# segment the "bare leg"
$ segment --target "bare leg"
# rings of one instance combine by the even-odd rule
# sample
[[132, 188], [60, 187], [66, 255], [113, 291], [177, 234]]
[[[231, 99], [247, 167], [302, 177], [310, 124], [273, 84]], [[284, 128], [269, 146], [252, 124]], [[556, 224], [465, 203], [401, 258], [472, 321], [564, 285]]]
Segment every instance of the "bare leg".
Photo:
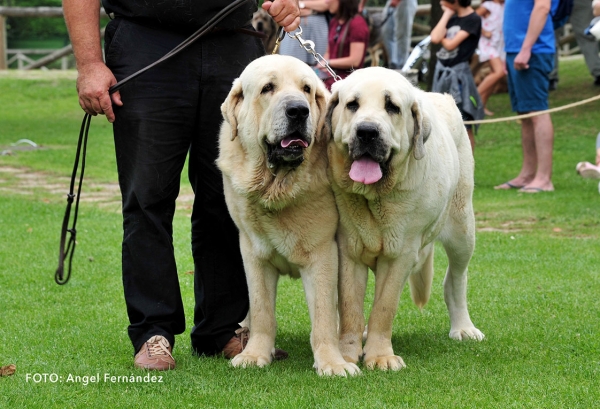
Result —
[[[484, 107], [486, 107], [488, 99], [492, 94], [495, 86], [505, 75], [503, 61], [498, 57], [497, 57], [490, 60], [490, 65], [492, 72], [485, 77], [478, 87], [478, 91], [480, 95]], [[484, 108], [486, 111], [486, 115], [493, 115], [493, 113]]]
[[467, 128], [467, 132], [469, 139], [471, 147], [472, 152], [474, 152], [475, 145], [475, 141], [474, 137], [473, 130], [472, 128]]
[[521, 132], [521, 136], [523, 156], [522, 168], [518, 176], [502, 185], [496, 186], [496, 189], [504, 189], [503, 185], [508, 185], [518, 187], [526, 186], [534, 179], [537, 167], [537, 155], [535, 147], [533, 123], [530, 117], [522, 120]]
[[554, 134], [553, 125], [549, 114], [542, 114], [528, 119], [531, 124], [534, 154], [535, 160], [534, 164], [536, 165], [534, 178], [525, 186], [524, 190], [543, 190], [550, 191], [554, 189], [551, 179], [552, 175], [552, 163]]

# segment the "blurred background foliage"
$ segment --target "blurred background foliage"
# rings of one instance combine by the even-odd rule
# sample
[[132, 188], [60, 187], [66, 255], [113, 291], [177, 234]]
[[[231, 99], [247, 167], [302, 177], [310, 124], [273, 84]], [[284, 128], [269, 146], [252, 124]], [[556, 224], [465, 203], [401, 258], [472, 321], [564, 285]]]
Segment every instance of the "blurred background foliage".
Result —
[[[61, 47], [68, 44], [69, 40], [67, 31], [63, 19], [43, 17], [35, 18], [7, 17], [7, 40], [9, 43], [9, 48], [17, 48], [16, 46], [25, 42], [49, 42], [56, 46]], [[62, 7], [62, 0], [0, 0], [0, 6], [17, 7]], [[385, 5], [386, 0], [367, 0], [367, 6], [372, 7], [381, 6]], [[430, 4], [432, 0], [419, 0], [418, 4]], [[438, 2], [438, 0], [433, 0], [433, 2]]]

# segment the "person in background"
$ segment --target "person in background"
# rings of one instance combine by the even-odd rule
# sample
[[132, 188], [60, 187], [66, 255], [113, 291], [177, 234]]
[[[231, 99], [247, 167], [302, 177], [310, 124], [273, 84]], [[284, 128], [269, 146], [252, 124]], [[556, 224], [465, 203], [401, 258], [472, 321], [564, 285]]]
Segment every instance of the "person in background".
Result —
[[[363, 67], [365, 57], [369, 39], [369, 29], [365, 20], [358, 12], [359, 0], [327, 0], [329, 12], [334, 15], [329, 26], [328, 47], [324, 57], [330, 66], [342, 79], [346, 77], [354, 70]], [[330, 90], [334, 80], [327, 72], [325, 68], [321, 67], [321, 71], [327, 75], [324, 81], [326, 86]]]
[[[128, 333], [133, 346], [135, 367], [150, 370], [166, 370], [176, 368], [172, 353], [176, 335], [185, 331], [185, 316], [173, 248], [173, 220], [183, 167], [189, 154], [189, 178], [195, 194], [191, 223], [191, 245], [194, 262], [194, 327], [191, 333], [191, 344], [195, 354], [234, 356], [244, 348], [248, 332], [238, 325], [246, 316], [249, 306], [248, 294], [237, 229], [230, 217], [225, 202], [221, 175], [214, 162], [218, 154], [217, 140], [222, 119], [220, 107], [230, 90], [233, 80], [238, 77], [248, 63], [264, 54], [264, 46], [250, 24], [257, 1], [247, 0], [210, 32], [173, 57], [149, 69], [113, 94], [108, 93], [112, 85], [156, 61], [185, 40], [232, 2], [228, 0], [135, 1], [131, 0], [102, 0], [103, 8], [114, 17], [105, 29], [105, 63], [102, 52], [100, 33], [100, 2], [96, 0], [63, 0], [63, 9], [78, 69], [77, 88], [80, 106], [89, 115], [103, 114], [113, 126], [123, 216], [122, 277], [129, 324]], [[262, 7], [287, 31], [295, 31], [300, 22], [297, 0], [264, 1]], [[97, 342], [114, 342], [99, 337]]]
[[[432, 87], [432, 92], [448, 93], [452, 95], [465, 121], [482, 119], [484, 115], [484, 109], [469, 64], [470, 60], [477, 48], [481, 34], [481, 19], [471, 6], [471, 0], [448, 0], [441, 2], [443, 14], [438, 23], [431, 32], [431, 42], [442, 46], [437, 54], [437, 60]], [[466, 125], [472, 149], [474, 150], [475, 144], [472, 125]]]
[[485, 115], [493, 115], [493, 112], [489, 111], [486, 106], [489, 98], [492, 94], [495, 86], [505, 76], [504, 45], [502, 30], [504, 11], [504, 0], [495, 0], [491, 1], [485, 1], [477, 8], [476, 12], [482, 19], [482, 33], [478, 44], [479, 54], [479, 62], [484, 62], [489, 61], [491, 72], [478, 84], [478, 89], [484, 108]]
[[[387, 0], [383, 10], [385, 21], [381, 29], [382, 39], [389, 59], [388, 68], [395, 69], [402, 69], [409, 55], [410, 51], [413, 22], [417, 11], [418, 4], [418, 0]], [[368, 0], [361, 0], [359, 6], [359, 12], [361, 14]]]
[[[328, 39], [328, 5], [326, 0], [304, 0], [298, 2], [300, 10], [301, 21], [300, 26], [302, 29], [302, 38], [307, 41], [310, 40], [315, 44], [315, 51], [322, 55], [326, 52]], [[285, 35], [281, 43], [279, 50], [279, 54], [292, 56], [297, 58], [314, 67], [317, 63], [314, 56], [301, 47], [299, 42], [295, 39]]]
[[569, 21], [572, 27], [572, 31], [575, 35], [576, 41], [584, 57], [589, 72], [594, 78], [593, 84], [600, 87], [600, 58], [599, 54], [600, 50], [599, 43], [593, 36], [587, 35], [584, 32], [589, 25], [594, 16], [589, 0], [574, 0], [573, 9]]
[[[533, 113], [547, 110], [549, 105], [548, 76], [552, 70], [554, 62], [555, 46], [554, 30], [550, 12], [558, 5], [558, 0], [506, 0], [503, 30], [504, 33], [509, 94], [513, 111], [520, 114]], [[515, 178], [495, 187], [502, 190], [517, 189], [521, 192], [528, 193], [548, 192], [555, 190], [552, 181], [552, 163], [554, 132], [552, 121], [549, 113], [544, 113], [521, 120], [521, 136], [523, 155], [521, 170]]]

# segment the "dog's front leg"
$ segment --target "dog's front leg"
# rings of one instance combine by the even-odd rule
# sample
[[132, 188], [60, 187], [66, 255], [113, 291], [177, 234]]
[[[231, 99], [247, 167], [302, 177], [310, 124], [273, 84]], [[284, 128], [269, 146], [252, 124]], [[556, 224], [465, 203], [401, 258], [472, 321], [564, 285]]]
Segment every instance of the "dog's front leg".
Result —
[[[340, 350], [345, 360], [354, 363], [358, 362], [363, 353], [362, 344], [362, 334], [365, 328], [364, 304], [368, 275], [368, 267], [361, 263], [356, 263], [349, 257], [348, 250], [346, 245], [339, 245], [339, 275], [338, 282], [339, 300], [338, 305], [340, 317], [340, 332], [339, 336]], [[339, 243], [345, 243], [342, 238], [342, 234], [338, 236]]]
[[355, 375], [361, 373], [355, 363], [347, 362], [340, 352], [337, 334], [337, 316], [336, 312], [338, 264], [337, 255], [337, 244], [333, 241], [317, 247], [313, 253], [313, 263], [302, 269], [301, 275], [312, 325], [311, 338], [311, 345], [313, 350], [315, 362], [314, 366], [319, 375], [336, 375], [340, 376]]
[[375, 276], [375, 296], [374, 303], [369, 320], [367, 338], [364, 349], [364, 362], [368, 369], [399, 370], [406, 366], [401, 357], [394, 354], [391, 340], [393, 320], [396, 314], [402, 289], [408, 276], [405, 266], [402, 265], [402, 258], [391, 261], [379, 259]]
[[271, 264], [258, 257], [252, 248], [252, 243], [246, 235], [240, 232], [240, 242], [248, 286], [250, 305], [250, 336], [246, 348], [239, 354], [233, 358], [231, 362], [234, 367], [256, 366], [263, 367], [271, 362], [274, 349], [276, 330], [275, 307], [277, 285], [279, 273]]

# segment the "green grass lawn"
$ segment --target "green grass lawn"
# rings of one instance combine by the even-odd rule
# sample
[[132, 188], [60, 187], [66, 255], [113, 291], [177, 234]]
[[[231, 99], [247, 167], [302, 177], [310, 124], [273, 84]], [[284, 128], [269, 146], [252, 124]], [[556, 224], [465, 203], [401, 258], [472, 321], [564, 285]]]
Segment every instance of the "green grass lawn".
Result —
[[[593, 408], [600, 399], [600, 257], [600, 198], [597, 181], [581, 179], [574, 171], [577, 161], [594, 161], [595, 136], [600, 130], [597, 102], [552, 115], [556, 136], [554, 154], [554, 192], [534, 194], [492, 190], [494, 186], [515, 176], [521, 165], [520, 128], [515, 122], [482, 125], [477, 135], [475, 208], [478, 228], [476, 249], [469, 271], [469, 301], [471, 318], [486, 335], [484, 342], [458, 342], [448, 339], [449, 323], [441, 286], [447, 262], [441, 247], [436, 250], [434, 286], [429, 304], [421, 312], [411, 303], [408, 288], [402, 296], [392, 338], [395, 350], [408, 365], [400, 372], [366, 371], [356, 378], [319, 378], [312, 368], [312, 354], [309, 342], [310, 325], [301, 282], [282, 277], [278, 295], [278, 346], [290, 352], [290, 358], [263, 369], [232, 368], [224, 358], [194, 358], [190, 353], [189, 331], [192, 325], [193, 299], [193, 265], [189, 250], [189, 210], [182, 205], [175, 216], [174, 237], [188, 326], [187, 332], [176, 337], [177, 370], [159, 374], [160, 378], [125, 382], [125, 378], [148, 374], [134, 369], [120, 275], [121, 218], [116, 200], [82, 201], [78, 225], [78, 238], [73, 277], [66, 286], [57, 286], [52, 280], [58, 257], [59, 233], [82, 114], [77, 101], [73, 78], [17, 79], [14, 73], [0, 76], [0, 151], [10, 150], [12, 155], [0, 156], [0, 366], [16, 364], [16, 374], [0, 378], [0, 408], [180, 408], [339, 408]], [[82, 199], [102, 193], [117, 180], [111, 130], [104, 117], [93, 118]], [[581, 59], [561, 61], [559, 89], [551, 94], [552, 108], [599, 94]], [[497, 118], [511, 115], [507, 94], [493, 95], [489, 105]], [[18, 151], [10, 145], [23, 137], [37, 143], [42, 149]]]

